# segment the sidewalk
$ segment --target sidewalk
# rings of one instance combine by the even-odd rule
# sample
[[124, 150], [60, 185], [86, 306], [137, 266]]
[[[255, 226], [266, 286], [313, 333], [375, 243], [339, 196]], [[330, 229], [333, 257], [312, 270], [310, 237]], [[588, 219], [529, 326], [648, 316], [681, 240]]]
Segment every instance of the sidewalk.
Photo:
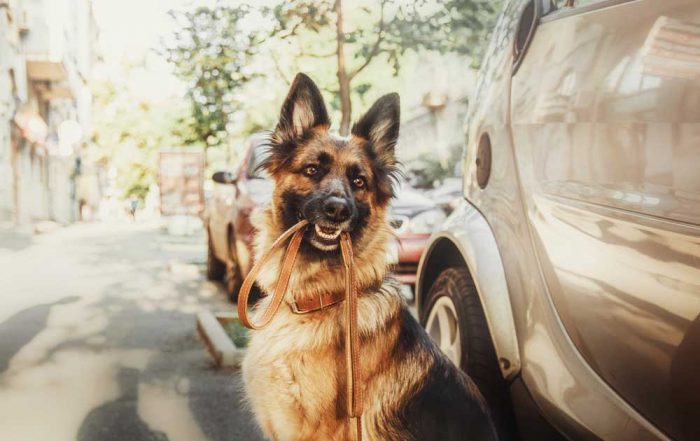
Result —
[[45, 234], [53, 232], [63, 227], [61, 224], [51, 221], [41, 221], [16, 227], [12, 222], [0, 222], [0, 249], [20, 250], [32, 244], [34, 236], [40, 234]]

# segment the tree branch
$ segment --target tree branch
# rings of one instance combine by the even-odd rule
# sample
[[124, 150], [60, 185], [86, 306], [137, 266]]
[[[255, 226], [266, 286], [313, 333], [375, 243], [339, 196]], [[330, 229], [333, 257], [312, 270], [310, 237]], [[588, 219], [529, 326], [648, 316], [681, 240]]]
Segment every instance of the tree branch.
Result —
[[376, 40], [370, 52], [367, 56], [364, 62], [355, 70], [348, 74], [348, 77], [350, 81], [358, 74], [369, 65], [372, 60], [379, 52], [379, 48], [384, 38], [384, 28], [385, 24], [384, 19], [385, 6], [388, 0], [382, 0], [381, 2], [380, 15], [379, 28]]
[[[291, 29], [287, 29], [279, 27], [277, 27], [270, 33], [271, 37], [277, 37], [281, 39], [286, 39], [296, 35], [303, 22], [301, 20], [293, 25]], [[282, 33], [286, 30], [287, 32], [286, 34]]]
[[332, 57], [336, 56], [336, 51], [331, 52], [324, 54], [304, 53], [306, 52], [301, 51], [299, 54], [300, 57], [311, 58], [319, 58], [319, 59]]
[[280, 76], [286, 83], [287, 84], [291, 84], [291, 79], [284, 73], [279, 64], [278, 57], [272, 56], [273, 66], [274, 64], [275, 69]]

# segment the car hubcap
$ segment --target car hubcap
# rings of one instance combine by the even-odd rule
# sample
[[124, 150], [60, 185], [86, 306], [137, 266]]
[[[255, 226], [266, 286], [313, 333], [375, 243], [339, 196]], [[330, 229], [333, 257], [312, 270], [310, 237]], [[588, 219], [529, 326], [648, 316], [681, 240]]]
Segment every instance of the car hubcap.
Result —
[[426, 329], [433, 340], [437, 343], [439, 347], [455, 365], [459, 366], [461, 358], [461, 342], [459, 330], [459, 326], [455, 307], [453, 302], [448, 296], [442, 296], [436, 301], [431, 310], [427, 322]]

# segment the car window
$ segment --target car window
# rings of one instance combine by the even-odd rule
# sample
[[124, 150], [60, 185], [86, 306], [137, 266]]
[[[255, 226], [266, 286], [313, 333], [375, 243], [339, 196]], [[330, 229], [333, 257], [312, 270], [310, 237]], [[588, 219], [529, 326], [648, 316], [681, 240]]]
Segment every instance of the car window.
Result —
[[552, 6], [548, 8], [544, 8], [542, 22], [550, 21], [582, 13], [588, 12], [623, 3], [634, 0], [553, 0], [548, 4]]
[[553, 3], [557, 9], [564, 7], [579, 7], [586, 6], [598, 3], [609, 2], [609, 0], [555, 0], [551, 3]]
[[247, 176], [252, 179], [269, 179], [269, 175], [266, 170], [260, 167], [260, 164], [269, 156], [269, 152], [265, 143], [255, 145], [249, 159], [247, 171]]
[[579, 7], [601, 2], [606, 0], [576, 0], [572, 2], [574, 7]]

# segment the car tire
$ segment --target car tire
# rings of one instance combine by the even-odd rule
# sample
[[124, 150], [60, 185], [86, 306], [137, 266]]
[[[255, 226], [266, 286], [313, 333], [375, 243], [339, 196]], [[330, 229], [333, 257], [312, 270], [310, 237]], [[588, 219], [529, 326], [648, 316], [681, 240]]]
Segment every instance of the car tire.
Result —
[[208, 233], [207, 248], [207, 256], [206, 275], [208, 280], [215, 281], [219, 281], [223, 278], [226, 268], [225, 263], [217, 258], [213, 249], [211, 238]]
[[[492, 417], [499, 433], [499, 440], [517, 440], [517, 433], [512, 405], [510, 398], [508, 382], [502, 376], [484, 312], [474, 284], [466, 268], [448, 268], [439, 274], [429, 291], [424, 316], [422, 321], [427, 331], [453, 362], [457, 359], [459, 367], [470, 376], [479, 388], [490, 409]], [[457, 317], [448, 317], [452, 313]]]
[[233, 234], [229, 234], [228, 245], [228, 252], [229, 256], [225, 265], [225, 270], [224, 283], [227, 295], [230, 301], [235, 302], [237, 301], [240, 288], [243, 282], [243, 280], [238, 262], [235, 244], [235, 240]]

